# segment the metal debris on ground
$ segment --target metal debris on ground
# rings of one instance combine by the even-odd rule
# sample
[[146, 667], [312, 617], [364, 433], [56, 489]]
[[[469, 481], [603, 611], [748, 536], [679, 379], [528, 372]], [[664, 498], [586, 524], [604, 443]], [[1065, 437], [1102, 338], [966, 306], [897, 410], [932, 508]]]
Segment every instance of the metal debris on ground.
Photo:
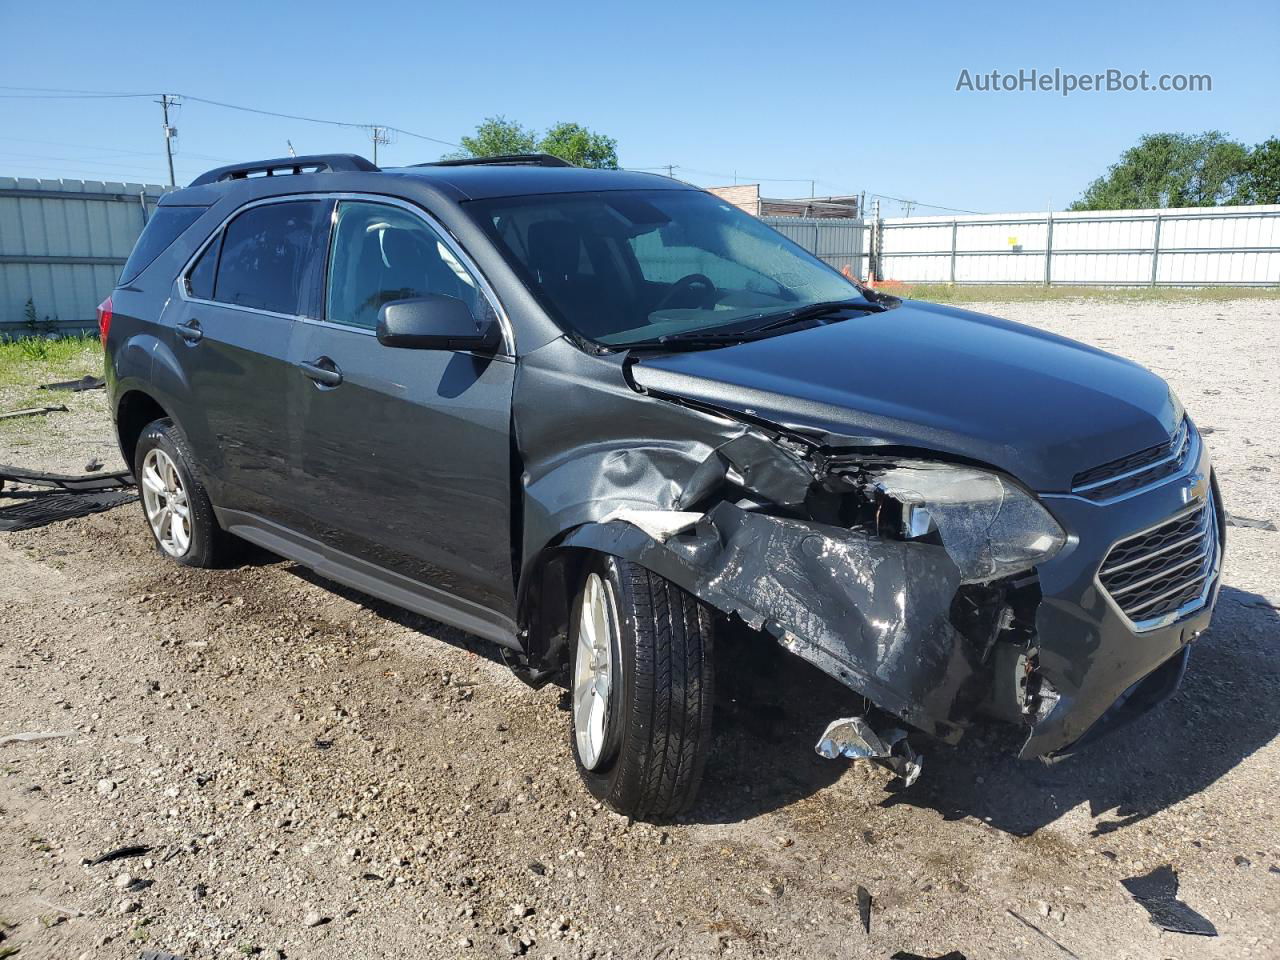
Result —
[[935, 958], [929, 958], [913, 953], [906, 951], [897, 951], [889, 960], [967, 960], [967, 958], [961, 951], [951, 951], [945, 954]]
[[864, 717], [856, 716], [835, 720], [830, 723], [815, 746], [815, 751], [824, 758], [831, 759], [842, 756], [852, 759], [868, 759], [887, 767], [901, 779], [906, 787], [910, 787], [918, 778], [922, 769], [922, 761], [910, 746], [906, 731], [899, 728], [889, 730], [882, 734], [878, 733]]
[[7, 481], [39, 486], [60, 488], [72, 492], [87, 492], [132, 487], [134, 483], [131, 473], [126, 470], [78, 475], [47, 473], [9, 465], [0, 465], [0, 487]]
[[1227, 513], [1226, 516], [1226, 525], [1231, 526], [1258, 529], [1267, 531], [1276, 532], [1278, 529], [1275, 523], [1269, 520], [1261, 520], [1249, 518]]
[[1082, 960], [1079, 956], [1040, 928], [1011, 909], [1006, 909], [1006, 913], [1021, 924], [1034, 932], [1065, 955], [1076, 960]]
[[74, 736], [77, 731], [71, 730], [36, 732], [27, 732], [0, 736], [0, 746], [18, 742], [30, 742], [64, 738]]
[[27, 501], [0, 510], [0, 531], [10, 532], [30, 529], [43, 526], [56, 521], [82, 517], [137, 500], [136, 494], [122, 491], [102, 491], [90, 493], [51, 493], [38, 495]]
[[94, 457], [86, 463], [84, 468], [87, 473], [94, 473], [101, 470], [104, 464], [100, 459]]
[[6, 419], [30, 416], [45, 415], [54, 412], [65, 412], [69, 409], [64, 405], [59, 404], [57, 405], [47, 405], [39, 407], [27, 408], [0, 413], [0, 419]]
[[90, 861], [88, 865], [93, 866], [122, 859], [128, 859], [143, 856], [153, 848], [147, 845], [125, 845], [107, 852]]
[[39, 385], [40, 390], [80, 392], [104, 388], [105, 382], [104, 378], [86, 375], [77, 380], [57, 382]]
[[859, 885], [856, 889], [856, 894], [858, 906], [859, 918], [865, 933], [870, 934], [871, 916], [871, 910], [873, 899], [869, 891], [863, 886]]
[[1122, 884], [1134, 899], [1148, 911], [1150, 921], [1164, 931], [1204, 936], [1217, 936], [1216, 927], [1206, 918], [1177, 898], [1179, 879], [1171, 865], [1167, 864], [1156, 868], [1146, 875], [1122, 880]]

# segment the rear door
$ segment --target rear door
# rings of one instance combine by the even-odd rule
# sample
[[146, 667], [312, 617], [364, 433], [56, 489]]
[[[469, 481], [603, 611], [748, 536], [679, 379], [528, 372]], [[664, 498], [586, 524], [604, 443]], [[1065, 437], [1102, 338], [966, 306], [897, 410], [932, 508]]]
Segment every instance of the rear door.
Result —
[[214, 235], [179, 282], [182, 295], [168, 333], [187, 382], [174, 412], [210, 476], [215, 503], [221, 508], [244, 511], [290, 524], [296, 498], [291, 476], [292, 424], [302, 387], [289, 360], [298, 317], [316, 311], [331, 200], [289, 199], [256, 203], [241, 211]]
[[294, 375], [308, 386], [300, 409], [298, 452], [298, 499], [312, 537], [346, 554], [510, 617], [514, 604], [511, 543], [510, 408], [515, 366], [511, 356], [485, 357], [463, 352], [383, 347], [375, 337], [378, 308], [387, 301], [439, 293], [464, 300], [483, 321], [498, 323], [494, 306], [462, 252], [416, 209], [383, 201], [344, 198], [334, 214], [322, 321], [301, 323]]

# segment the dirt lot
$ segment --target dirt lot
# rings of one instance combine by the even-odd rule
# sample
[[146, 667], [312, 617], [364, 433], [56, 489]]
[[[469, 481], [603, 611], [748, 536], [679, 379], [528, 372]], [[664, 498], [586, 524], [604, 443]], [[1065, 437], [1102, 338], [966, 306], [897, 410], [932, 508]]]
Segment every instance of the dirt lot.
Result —
[[[698, 807], [673, 825], [634, 824], [597, 807], [578, 782], [567, 746], [568, 715], [557, 687], [531, 692], [499, 665], [484, 642], [325, 583], [297, 566], [263, 555], [227, 572], [186, 571], [159, 558], [135, 506], [0, 538], [0, 733], [70, 731], [65, 738], [0, 746], [0, 958], [136, 958], [144, 947], [201, 959], [259, 953], [267, 958], [482, 957], [638, 958], [699, 957], [887, 958], [901, 949], [928, 957], [1136, 960], [1280, 956], [1280, 655], [1280, 532], [1233, 526], [1219, 611], [1176, 698], [1123, 735], [1053, 768], [1011, 760], [1012, 739], [998, 731], [980, 732], [957, 749], [927, 748], [924, 776], [911, 790], [892, 791], [883, 772], [816, 758], [811, 744], [848, 702], [843, 690], [770, 648], [729, 639], [717, 738]], [[1060, 302], [983, 307], [1132, 356], [1170, 379], [1208, 437], [1231, 513], [1280, 522], [1280, 300], [1166, 303]], [[93, 454], [113, 465], [102, 392], [61, 397], [72, 410], [33, 422], [0, 422], [0, 460], [80, 471]], [[1180, 896], [1217, 926], [1217, 939], [1160, 932], [1119, 883], [1168, 863], [1180, 874]], [[94, 866], [85, 861], [124, 845], [146, 845], [147, 853]], [[859, 923], [858, 886], [872, 894], [870, 934]], [[18, 387], [0, 387], [0, 409], [17, 406]]]

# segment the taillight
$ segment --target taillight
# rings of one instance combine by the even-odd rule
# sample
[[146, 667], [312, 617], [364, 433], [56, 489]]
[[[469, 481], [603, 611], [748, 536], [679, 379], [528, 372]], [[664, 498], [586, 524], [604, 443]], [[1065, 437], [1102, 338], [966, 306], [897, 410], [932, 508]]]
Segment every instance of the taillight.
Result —
[[112, 316], [112, 300], [110, 296], [97, 306], [97, 317], [101, 343], [105, 347], [108, 337]]

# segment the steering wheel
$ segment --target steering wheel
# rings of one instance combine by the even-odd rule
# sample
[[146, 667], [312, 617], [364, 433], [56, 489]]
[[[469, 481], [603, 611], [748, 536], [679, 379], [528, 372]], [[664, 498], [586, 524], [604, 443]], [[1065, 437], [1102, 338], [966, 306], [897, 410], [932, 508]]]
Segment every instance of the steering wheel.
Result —
[[701, 306], [710, 302], [718, 290], [714, 283], [705, 275], [698, 273], [692, 273], [681, 278], [673, 283], [654, 308], [652, 312], [658, 312], [666, 307], [681, 294], [695, 291], [699, 288], [703, 288], [703, 293], [696, 298], [694, 306]]

